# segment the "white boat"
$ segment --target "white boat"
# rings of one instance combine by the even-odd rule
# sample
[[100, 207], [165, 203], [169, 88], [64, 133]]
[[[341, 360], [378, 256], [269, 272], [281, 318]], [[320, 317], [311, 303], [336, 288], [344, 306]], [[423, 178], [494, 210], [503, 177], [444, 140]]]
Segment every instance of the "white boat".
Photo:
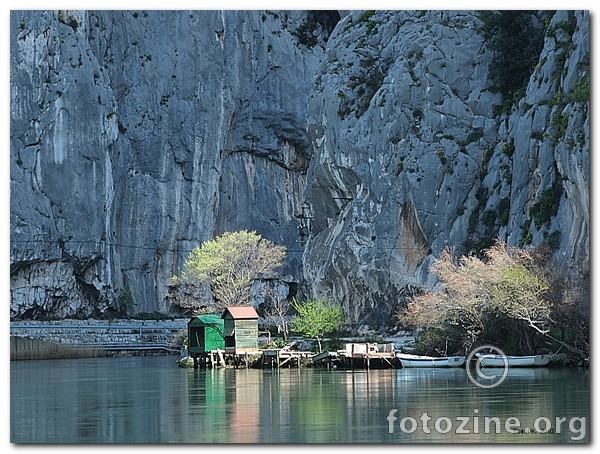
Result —
[[438, 357], [414, 355], [403, 353], [396, 353], [396, 356], [401, 363], [403, 368], [420, 368], [443, 367], [460, 367], [464, 365], [466, 357], [460, 356]]
[[[531, 367], [544, 366], [548, 364], [550, 360], [550, 355], [511, 356], [505, 356], [509, 367]], [[476, 355], [482, 367], [484, 366], [489, 367], [505, 367], [505, 363], [502, 355], [486, 354], [478, 353]]]

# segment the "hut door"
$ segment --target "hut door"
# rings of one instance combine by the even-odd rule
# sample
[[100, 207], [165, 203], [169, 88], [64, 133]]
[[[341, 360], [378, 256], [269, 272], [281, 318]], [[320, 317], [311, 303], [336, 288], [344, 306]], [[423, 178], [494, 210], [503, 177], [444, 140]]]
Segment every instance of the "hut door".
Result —
[[194, 348], [199, 347], [203, 344], [202, 343], [201, 339], [204, 333], [200, 331], [204, 329], [203, 328], [193, 327], [190, 329], [189, 338], [189, 347]]
[[225, 348], [231, 348], [235, 347], [235, 328], [232, 322], [230, 325], [226, 320], [226, 325], [224, 332]]

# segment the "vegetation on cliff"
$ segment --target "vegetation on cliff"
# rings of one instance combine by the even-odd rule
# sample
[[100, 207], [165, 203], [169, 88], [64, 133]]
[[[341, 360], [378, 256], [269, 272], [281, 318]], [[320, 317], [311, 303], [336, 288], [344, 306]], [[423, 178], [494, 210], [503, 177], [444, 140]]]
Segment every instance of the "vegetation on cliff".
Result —
[[509, 246], [499, 241], [486, 250], [483, 258], [472, 256], [454, 257], [451, 250], [446, 250], [432, 266], [432, 271], [438, 276], [440, 284], [438, 289], [421, 293], [411, 298], [411, 302], [397, 314], [401, 323], [407, 326], [423, 329], [419, 337], [419, 348], [440, 353], [467, 352], [476, 345], [492, 344], [512, 354], [534, 354], [544, 350], [553, 351], [563, 347], [572, 353], [586, 357], [589, 353], [589, 284], [587, 276], [574, 277], [568, 284], [556, 271], [556, 265], [543, 250], [531, 251]]

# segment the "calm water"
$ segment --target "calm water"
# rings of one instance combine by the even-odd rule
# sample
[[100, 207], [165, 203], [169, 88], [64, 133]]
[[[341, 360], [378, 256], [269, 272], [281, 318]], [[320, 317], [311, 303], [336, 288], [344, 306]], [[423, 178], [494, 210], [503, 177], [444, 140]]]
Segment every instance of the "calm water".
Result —
[[[469, 382], [465, 369], [416, 369], [353, 371], [301, 369], [263, 370], [198, 370], [177, 368], [175, 356], [11, 362], [11, 413], [10, 430], [12, 443], [381, 443], [589, 443], [590, 419], [589, 371], [578, 369], [513, 369], [501, 386], [489, 389], [480, 388]], [[521, 428], [532, 427], [535, 420], [542, 417], [537, 427], [544, 430], [550, 421], [553, 434], [511, 434], [506, 431], [506, 419], [518, 417]], [[387, 418], [393, 408], [397, 410], [391, 432]], [[555, 431], [557, 417], [563, 418], [560, 435]], [[493, 417], [498, 417], [500, 433], [496, 433]], [[484, 423], [485, 416], [488, 420], [487, 431]]]

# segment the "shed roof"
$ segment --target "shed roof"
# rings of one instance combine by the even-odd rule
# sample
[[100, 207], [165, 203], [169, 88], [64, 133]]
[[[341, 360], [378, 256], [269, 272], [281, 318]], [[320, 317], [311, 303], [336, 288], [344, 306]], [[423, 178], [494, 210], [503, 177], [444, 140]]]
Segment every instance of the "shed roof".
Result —
[[223, 313], [221, 318], [225, 318], [228, 312], [233, 319], [258, 319], [258, 314], [252, 306], [234, 306], [230, 307], [227, 307]]
[[198, 320], [203, 324], [206, 325], [222, 325], [222, 318], [220, 315], [216, 314], [201, 314], [193, 317], [188, 323], [188, 324]]

